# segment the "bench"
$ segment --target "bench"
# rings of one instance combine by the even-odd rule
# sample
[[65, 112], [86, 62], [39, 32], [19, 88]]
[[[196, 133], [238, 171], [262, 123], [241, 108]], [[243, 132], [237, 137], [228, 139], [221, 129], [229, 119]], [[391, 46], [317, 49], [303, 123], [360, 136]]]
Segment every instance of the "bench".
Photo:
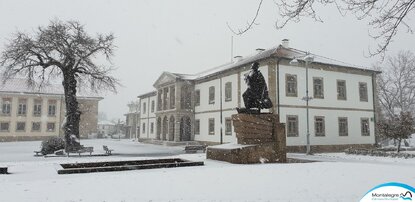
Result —
[[9, 174], [8, 171], [8, 167], [0, 167], [0, 174]]
[[106, 153], [107, 155], [111, 155], [113, 150], [114, 149], [110, 149], [105, 145], [103, 145], [103, 149]]
[[43, 156], [42, 152], [40, 151], [34, 151], [36, 157], [37, 156]]
[[185, 146], [184, 151], [187, 153], [195, 153], [200, 150], [201, 151], [205, 152], [206, 148], [206, 145], [187, 145], [189, 146]]
[[79, 150], [71, 151], [67, 151], [67, 155], [69, 158], [69, 154], [72, 153], [78, 153], [80, 157], [81, 155], [81, 153], [89, 153], [91, 157], [93, 151], [93, 147], [84, 147], [82, 146]]

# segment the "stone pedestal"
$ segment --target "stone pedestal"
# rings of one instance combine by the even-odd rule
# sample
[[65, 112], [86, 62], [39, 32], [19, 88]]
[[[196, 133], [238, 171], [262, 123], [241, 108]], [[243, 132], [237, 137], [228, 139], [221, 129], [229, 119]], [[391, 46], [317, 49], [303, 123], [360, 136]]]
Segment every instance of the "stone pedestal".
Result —
[[207, 158], [209, 159], [225, 161], [232, 163], [242, 164], [263, 163], [279, 162], [284, 164], [286, 161], [286, 145], [285, 124], [279, 122], [278, 115], [272, 114], [237, 114], [232, 116], [232, 120], [237, 139], [237, 144], [227, 144], [210, 147], [207, 150]]

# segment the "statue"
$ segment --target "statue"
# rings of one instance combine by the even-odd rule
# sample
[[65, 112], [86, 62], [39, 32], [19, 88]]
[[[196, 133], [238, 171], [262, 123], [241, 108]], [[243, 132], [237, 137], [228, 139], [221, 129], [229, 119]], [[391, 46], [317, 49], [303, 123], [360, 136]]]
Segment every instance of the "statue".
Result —
[[245, 81], [247, 85], [247, 90], [243, 93], [243, 97], [245, 108], [237, 108], [238, 113], [242, 113], [259, 114], [261, 109], [268, 109], [273, 106], [268, 94], [266, 83], [264, 78], [260, 71], [258, 70], [259, 66], [259, 62], [254, 62], [251, 67], [251, 71], [247, 74], [245, 74]]

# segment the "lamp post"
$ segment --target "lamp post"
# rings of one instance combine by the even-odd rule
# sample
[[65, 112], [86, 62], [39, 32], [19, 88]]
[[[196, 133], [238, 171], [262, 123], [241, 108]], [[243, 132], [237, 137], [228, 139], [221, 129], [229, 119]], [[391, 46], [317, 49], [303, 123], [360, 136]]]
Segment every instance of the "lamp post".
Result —
[[[309, 96], [308, 79], [308, 70], [310, 63], [312, 63], [314, 61], [314, 57], [308, 54], [306, 56], [300, 59], [301, 61], [302, 59], [305, 63], [306, 73], [306, 96], [301, 99], [305, 101], [306, 101], [306, 122], [307, 126], [306, 142], [306, 154], [309, 155], [311, 154], [310, 140], [309, 123], [309, 101], [313, 98]], [[298, 65], [299, 63], [297, 59], [295, 58], [289, 62], [292, 65]]]

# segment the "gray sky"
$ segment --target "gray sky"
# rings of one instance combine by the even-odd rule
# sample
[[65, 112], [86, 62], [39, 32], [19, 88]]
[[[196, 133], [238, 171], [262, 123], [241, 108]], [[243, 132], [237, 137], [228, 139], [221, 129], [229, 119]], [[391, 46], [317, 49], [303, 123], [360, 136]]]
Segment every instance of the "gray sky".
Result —
[[[51, 19], [57, 18], [63, 20], [77, 20], [84, 24], [89, 33], [114, 33], [116, 37], [115, 43], [118, 47], [112, 62], [117, 69], [112, 74], [119, 79], [123, 85], [116, 95], [108, 93], [102, 95], [106, 98], [100, 102], [99, 110], [105, 112], [109, 119], [122, 118], [127, 109], [126, 104], [131, 101], [136, 99], [137, 95], [152, 91], [154, 82], [163, 71], [167, 71], [179, 73], [196, 73], [230, 61], [230, 43], [232, 34], [227, 27], [226, 22], [236, 28], [243, 27], [255, 14], [258, 1], [250, 0], [229, 0], [225, 1], [215, 0], [163, 0], [73, 0], [69, 1], [57, 0], [0, 0], [0, 52], [9, 37], [17, 30], [30, 32], [39, 25], [47, 25]], [[310, 19], [306, 19], [297, 24], [293, 23], [281, 30], [277, 30], [273, 27], [277, 18], [277, 8], [271, 0], [265, 0], [258, 18], [258, 25], [242, 36], [234, 36], [234, 55], [248, 55], [253, 53], [256, 48], [269, 48], [279, 44], [283, 38], [290, 39], [290, 46], [349, 63], [358, 65], [369, 66], [380, 59], [377, 57], [367, 58], [368, 48], [375, 47], [374, 41], [368, 35], [367, 21], [358, 21], [353, 16], [342, 17], [334, 7], [325, 7], [320, 10], [324, 23], [315, 22]], [[413, 34], [401, 32], [394, 38], [394, 42], [389, 47], [388, 55], [394, 55], [400, 50], [410, 50], [414, 52], [415, 42]], [[414, 14], [408, 24], [415, 28]]]

